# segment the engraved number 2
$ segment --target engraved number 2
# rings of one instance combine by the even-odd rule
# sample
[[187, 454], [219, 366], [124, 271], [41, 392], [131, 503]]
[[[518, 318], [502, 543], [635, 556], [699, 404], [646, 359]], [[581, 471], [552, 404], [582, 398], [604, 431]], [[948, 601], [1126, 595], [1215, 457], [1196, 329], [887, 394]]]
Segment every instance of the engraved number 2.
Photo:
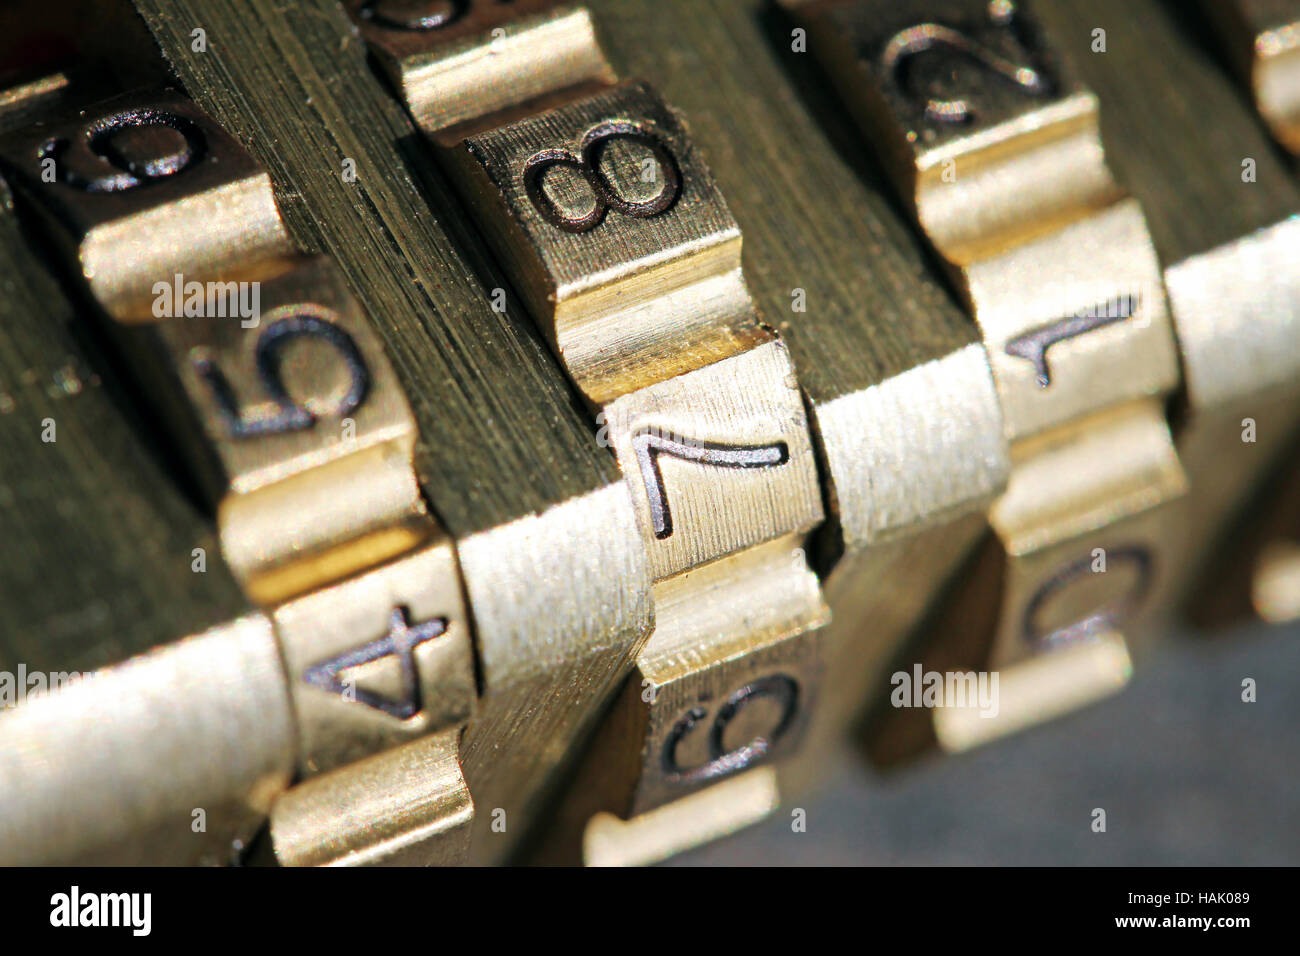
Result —
[[[895, 34], [885, 46], [880, 60], [885, 74], [906, 95], [915, 100], [924, 99], [924, 117], [930, 123], [952, 125], [968, 123], [973, 119], [973, 111], [969, 101], [963, 98], [945, 99], [923, 96], [908, 80], [908, 61], [919, 54], [933, 50], [945, 49], [954, 55], [973, 61], [1027, 96], [1042, 96], [1051, 93], [1052, 84], [1042, 72], [1027, 64], [1010, 60], [958, 30], [941, 24], [928, 22], [914, 25]], [[1013, 26], [1014, 8], [1010, 3], [989, 4], [989, 14], [994, 26], [1010, 33]]]

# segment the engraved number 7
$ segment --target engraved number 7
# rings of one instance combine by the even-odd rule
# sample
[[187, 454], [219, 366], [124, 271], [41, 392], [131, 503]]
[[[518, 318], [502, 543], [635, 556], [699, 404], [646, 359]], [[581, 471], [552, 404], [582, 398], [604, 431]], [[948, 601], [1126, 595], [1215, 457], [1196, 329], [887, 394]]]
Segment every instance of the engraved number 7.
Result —
[[658, 462], [659, 455], [666, 455], [683, 460], [720, 467], [735, 468], [758, 468], [781, 466], [789, 460], [788, 446], [783, 442], [760, 445], [726, 445], [670, 438], [652, 431], [644, 431], [632, 436], [632, 444], [646, 490], [655, 537], [662, 540], [672, 535], [673, 529], [672, 517], [667, 501], [663, 477]]

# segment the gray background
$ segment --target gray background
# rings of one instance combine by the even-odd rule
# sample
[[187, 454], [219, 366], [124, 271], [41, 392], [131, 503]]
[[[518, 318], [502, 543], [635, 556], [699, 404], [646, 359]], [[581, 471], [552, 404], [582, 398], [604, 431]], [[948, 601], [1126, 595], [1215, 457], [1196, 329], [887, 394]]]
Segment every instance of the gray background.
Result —
[[[847, 744], [819, 789], [800, 801], [807, 812], [807, 833], [792, 833], [788, 808], [750, 829], [675, 859], [671, 865], [1023, 864], [1030, 865], [1300, 865], [1300, 794], [1295, 773], [1300, 754], [1300, 626], [1270, 628], [1256, 625], [1212, 635], [1169, 638], [1121, 694], [1061, 720], [960, 756], [928, 760], [882, 776]], [[1257, 681], [1257, 702], [1241, 701], [1241, 680], [1249, 676]], [[1107, 833], [1091, 832], [1091, 810], [1106, 808]]]

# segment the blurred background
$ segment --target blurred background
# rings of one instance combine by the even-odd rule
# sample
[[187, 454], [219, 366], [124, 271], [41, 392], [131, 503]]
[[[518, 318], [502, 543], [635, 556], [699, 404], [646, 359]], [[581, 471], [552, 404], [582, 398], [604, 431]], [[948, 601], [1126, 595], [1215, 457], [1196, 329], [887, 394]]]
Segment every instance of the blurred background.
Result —
[[[819, 789], [798, 801], [807, 812], [807, 832], [793, 833], [789, 806], [749, 830], [674, 859], [669, 865], [1090, 865], [1151, 866], [1300, 865], [1300, 625], [1273, 627], [1257, 625], [1206, 635], [1181, 635], [1168, 640], [1122, 693], [1074, 715], [955, 757], [929, 759], [883, 775], [873, 771], [862, 754], [847, 744]], [[1107, 832], [1091, 832], [1092, 810], [1105, 808]], [[1242, 680], [1256, 680], [1256, 703], [1242, 702]]]

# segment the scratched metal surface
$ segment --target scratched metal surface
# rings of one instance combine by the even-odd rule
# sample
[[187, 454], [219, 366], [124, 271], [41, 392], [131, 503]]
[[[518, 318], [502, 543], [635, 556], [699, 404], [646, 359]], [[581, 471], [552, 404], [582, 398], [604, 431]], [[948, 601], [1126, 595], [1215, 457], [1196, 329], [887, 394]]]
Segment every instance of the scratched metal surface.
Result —
[[[1102, 101], [1101, 122], [1107, 158], [1120, 182], [1141, 199], [1154, 242], [1166, 267], [1273, 223], [1300, 209], [1300, 190], [1255, 115], [1246, 92], [1214, 50], [1214, 38], [1193, 4], [1140, 0], [1098, 0], [1084, 5], [1070, 0], [1037, 0], [1034, 8], [1061, 47], [1063, 57]], [[1252, 157], [1257, 163], [1255, 182], [1242, 184], [1241, 158]], [[1091, 35], [1094, 28], [1106, 29], [1107, 52], [1093, 54]], [[1194, 144], [1193, 148], [1171, 148], [1172, 143]]]
[[[1172, 645], [1123, 697], [1070, 719], [976, 753], [877, 780], [847, 751], [824, 790], [807, 801], [809, 832], [795, 836], [782, 818], [680, 859], [681, 863], [1025, 862], [1150, 863], [1300, 862], [1292, 769], [1300, 752], [1295, 726], [1300, 687], [1300, 650], [1294, 630]], [[25, 417], [14, 417], [0, 399], [0, 495], [8, 495], [0, 527], [6, 576], [1, 629], [31, 641], [0, 648], [0, 665], [19, 658], [32, 667], [90, 668], [191, 631], [246, 607], [220, 568], [196, 584], [187, 556], [197, 541], [216, 554], [206, 522], [169, 478], [166, 451], [149, 447], [150, 422], [132, 419], [141, 406], [91, 382], [104, 363], [93, 347], [75, 341], [77, 317], [5, 224], [1, 232], [0, 355], [7, 359], [0, 384]], [[927, 269], [919, 244], [874, 193], [870, 163], [845, 160], [853, 145], [802, 114], [810, 105], [787, 96], [777, 105], [816, 150], [797, 161], [842, 185], [864, 215], [834, 220], [783, 194], [780, 216], [755, 216], [769, 182], [755, 172], [764, 155], [726, 155], [728, 125], [743, 121], [743, 109], [709, 109], [714, 87], [697, 76], [746, 62], [774, 79], [789, 68], [769, 48], [781, 31], [754, 0], [718, 8], [690, 43], [672, 42], [672, 21], [647, 1], [608, 9], [614, 52], [630, 71], [652, 76], [691, 116], [747, 233], [747, 261], [770, 264], [755, 276], [755, 291], [774, 312], [788, 294], [790, 271], [812, 270], [831, 304], [820, 336], [792, 331], [805, 387], [824, 399], [879, 380], [975, 337]], [[421, 146], [405, 139], [376, 154], [401, 155], [400, 188], [384, 196], [386, 214], [418, 231], [421, 270], [438, 278], [408, 289], [394, 269], [384, 269], [386, 334], [405, 375], [446, 386], [421, 398], [421, 467], [441, 515], [459, 532], [473, 531], [615, 479], [612, 463], [590, 442], [583, 414], [528, 322], [491, 314], [482, 303], [496, 273], [438, 176], [420, 176]], [[301, 240], [316, 249], [344, 242], [313, 217], [334, 181], [333, 167], [312, 170], [303, 162], [301, 187], [281, 194]], [[1169, 250], [1196, 251], [1208, 244], [1237, 228], [1220, 217], [1183, 227], [1174, 215], [1151, 217], [1157, 239]], [[341, 38], [347, 31], [333, 6], [318, 1], [280, 25], [281, 35]], [[873, 362], [840, 371], [836, 330], [840, 322], [862, 322]], [[357, 83], [376, 135], [410, 127], [370, 83]], [[1193, 169], [1182, 178], [1153, 176], [1145, 190], [1168, 189], [1173, 211], [1201, 180]], [[60, 418], [58, 447], [39, 442], [39, 419], [47, 407]], [[511, 372], [489, 400], [469, 367]], [[801, 210], [806, 244], [789, 244], [778, 223]], [[1264, 681], [1257, 704], [1239, 703], [1240, 678], [1254, 675]], [[1095, 805], [1109, 808], [1109, 833], [1091, 834], [1087, 815]], [[298, 149], [268, 134], [260, 151], [269, 158]], [[355, 246], [348, 255], [359, 275], [378, 246]], [[401, 206], [406, 195], [433, 200], [437, 213]], [[200, 5], [158, 4], [160, 20]], [[682, 18], [702, 0], [679, 0], [674, 6]], [[1119, 171], [1137, 186], [1145, 167]], [[249, 48], [272, 41], [249, 30]], [[1106, 76], [1088, 78], [1106, 98]], [[361, 72], [360, 53], [341, 53]], [[418, 332], [402, 334], [402, 314]], [[280, 183], [293, 179], [271, 163]], [[26, 324], [5, 314], [22, 308]], [[816, 86], [815, 72], [795, 86]]]
[[[42, 260], [0, 188], [0, 670], [12, 670], [20, 661], [33, 671], [91, 671], [248, 612], [249, 606], [220, 560], [220, 550], [209, 521], [175, 477], [181, 469], [157, 426], [131, 397], [129, 383], [102, 361], [103, 346], [81, 307], [66, 296], [60, 279]], [[192, 572], [193, 548], [206, 550], [207, 572]], [[44, 441], [46, 420], [53, 420], [53, 441]]]
[[[743, 232], [747, 280], [765, 317], [782, 328], [810, 401], [820, 404], [881, 381], [978, 340], [974, 326], [958, 309], [931, 267], [918, 235], [906, 225], [872, 156], [840, 112], [834, 93], [809, 57], [790, 52], [790, 20], [766, 0], [605, 0], [596, 4], [602, 37], [622, 75], [647, 78], [686, 119], [691, 133], [712, 169]], [[804, 288], [812, 308], [791, 318], [790, 297], [793, 288]]]

